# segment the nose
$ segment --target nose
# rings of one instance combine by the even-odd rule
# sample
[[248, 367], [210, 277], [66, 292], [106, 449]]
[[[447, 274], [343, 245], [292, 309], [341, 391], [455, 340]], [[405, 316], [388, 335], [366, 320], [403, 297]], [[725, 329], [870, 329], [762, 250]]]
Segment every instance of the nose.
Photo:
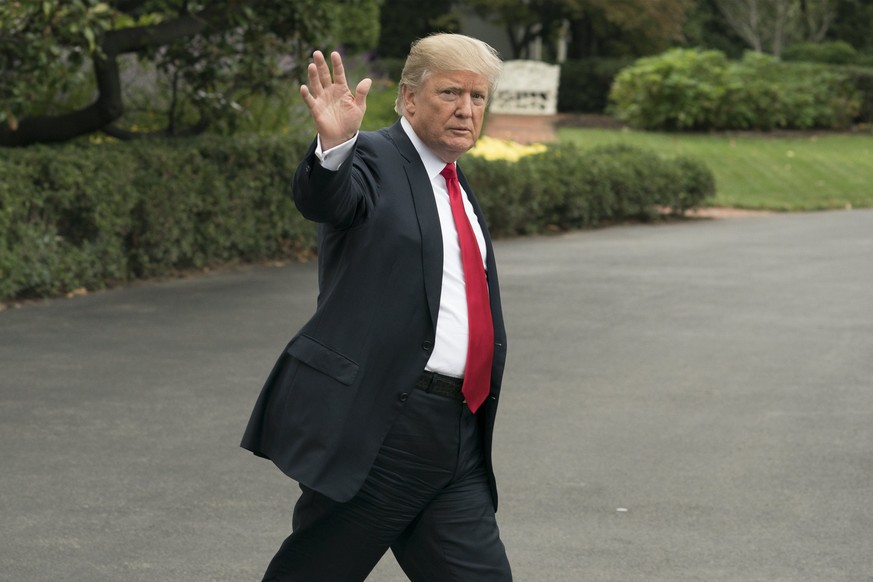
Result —
[[456, 107], [455, 114], [457, 117], [466, 118], [472, 116], [472, 99], [471, 95], [465, 93], [461, 95], [456, 103]]

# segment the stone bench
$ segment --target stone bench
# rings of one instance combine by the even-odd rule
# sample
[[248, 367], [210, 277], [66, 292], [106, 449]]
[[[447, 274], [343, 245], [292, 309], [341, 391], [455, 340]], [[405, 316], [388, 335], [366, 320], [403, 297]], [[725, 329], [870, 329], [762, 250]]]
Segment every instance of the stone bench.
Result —
[[513, 60], [504, 62], [503, 69], [497, 88], [490, 105], [490, 112], [500, 114], [541, 115], [553, 115], [557, 113], [557, 101], [560, 71], [560, 66], [537, 61], [525, 60]]

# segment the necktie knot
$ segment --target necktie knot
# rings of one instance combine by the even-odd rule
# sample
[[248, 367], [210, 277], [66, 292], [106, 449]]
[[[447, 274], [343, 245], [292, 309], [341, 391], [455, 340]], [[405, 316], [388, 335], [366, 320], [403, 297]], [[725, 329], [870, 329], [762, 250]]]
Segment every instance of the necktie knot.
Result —
[[457, 175], [455, 165], [454, 163], [448, 163], [443, 169], [440, 173], [446, 179], [457, 179]]
[[458, 182], [458, 172], [455, 168], [455, 164], [446, 164], [446, 167], [440, 173], [441, 176], [446, 179], [446, 185], [449, 190], [449, 199], [453, 198], [461, 195], [461, 186]]

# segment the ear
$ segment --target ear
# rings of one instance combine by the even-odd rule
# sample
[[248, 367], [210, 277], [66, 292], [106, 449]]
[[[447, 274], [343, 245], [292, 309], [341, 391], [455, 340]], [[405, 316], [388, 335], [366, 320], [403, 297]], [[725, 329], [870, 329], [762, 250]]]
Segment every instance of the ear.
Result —
[[415, 92], [410, 89], [408, 85], [402, 85], [401, 88], [401, 95], [404, 108], [403, 107], [404, 112], [410, 115], [414, 115], [415, 109], [415, 98], [416, 96]]

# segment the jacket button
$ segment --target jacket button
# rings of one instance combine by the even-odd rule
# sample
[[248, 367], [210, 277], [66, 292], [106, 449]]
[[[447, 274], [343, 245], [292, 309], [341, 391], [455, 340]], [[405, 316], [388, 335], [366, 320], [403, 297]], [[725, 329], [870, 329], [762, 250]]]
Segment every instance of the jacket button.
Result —
[[404, 392], [399, 395], [399, 398], [400, 402], [404, 402], [408, 399], [409, 395], [409, 394]]
[[425, 351], [429, 352], [431, 351], [433, 347], [433, 343], [431, 341], [427, 340], [423, 342], [422, 347]]

